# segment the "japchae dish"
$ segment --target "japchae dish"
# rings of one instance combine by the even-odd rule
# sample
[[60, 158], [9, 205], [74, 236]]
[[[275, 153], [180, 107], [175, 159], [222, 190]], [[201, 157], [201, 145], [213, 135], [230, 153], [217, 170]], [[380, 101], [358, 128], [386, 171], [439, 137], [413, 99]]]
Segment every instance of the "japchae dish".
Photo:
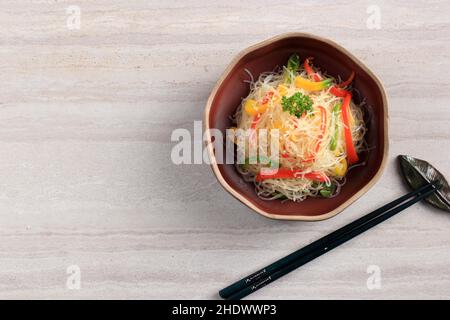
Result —
[[[292, 55], [283, 69], [277, 72], [267, 72], [260, 75], [258, 79], [250, 81], [250, 92], [238, 108], [234, 117], [236, 125], [235, 131], [249, 131], [257, 133], [249, 135], [244, 148], [245, 162], [237, 165], [237, 169], [246, 181], [254, 182], [257, 195], [265, 200], [286, 199], [300, 202], [310, 196], [332, 197], [338, 194], [349, 169], [359, 162], [359, 153], [366, 149], [364, 137], [367, 130], [363, 118], [363, 108], [353, 102], [350, 86], [354, 77], [354, 71], [345, 82], [325, 75], [313, 67], [310, 58], [306, 59], [301, 63], [298, 55]], [[250, 155], [250, 145], [255, 144], [260, 150], [258, 133], [262, 128], [267, 131], [278, 130], [278, 147], [277, 158], [264, 161], [257, 155], [255, 160]], [[266, 170], [276, 163], [276, 169]]]

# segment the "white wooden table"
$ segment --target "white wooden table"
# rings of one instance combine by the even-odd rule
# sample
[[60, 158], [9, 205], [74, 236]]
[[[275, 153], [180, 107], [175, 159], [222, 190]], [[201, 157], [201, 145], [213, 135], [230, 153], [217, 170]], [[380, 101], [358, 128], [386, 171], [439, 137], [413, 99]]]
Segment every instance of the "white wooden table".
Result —
[[[396, 166], [395, 155], [407, 154], [426, 159], [450, 178], [450, 25], [448, 1], [364, 1], [206, 1], [91, 1], [1, 0], [0, 9], [0, 298], [150, 298], [217, 298], [217, 291], [233, 281], [372, 210], [406, 191]], [[312, 223], [271, 221], [256, 214], [222, 190], [207, 165], [175, 165], [170, 162], [171, 134], [175, 128], [192, 129], [194, 120], [201, 120], [206, 99], [216, 80], [236, 53], [250, 45], [274, 35], [292, 31], [309, 32], [330, 38], [346, 47], [369, 66], [385, 85], [390, 101], [390, 160], [382, 179], [363, 197], [341, 214], [327, 221]], [[249, 298], [324, 299], [450, 298], [450, 215], [420, 204], [254, 294]], [[380, 288], [366, 285], [374, 275], [366, 272], [379, 269], [381, 278]], [[380, 29], [374, 28], [372, 16], [380, 12]], [[77, 30], [77, 9], [82, 20]]]

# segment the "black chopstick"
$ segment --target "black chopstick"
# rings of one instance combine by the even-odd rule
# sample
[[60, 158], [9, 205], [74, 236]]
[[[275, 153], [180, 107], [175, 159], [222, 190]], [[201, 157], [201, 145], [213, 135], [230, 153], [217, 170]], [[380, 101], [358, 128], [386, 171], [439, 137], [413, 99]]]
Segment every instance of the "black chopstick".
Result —
[[265, 277], [266, 277], [273, 272], [291, 263], [300, 257], [307, 254], [331, 241], [341, 236], [347, 232], [379, 215], [427, 189], [431, 184], [431, 182], [387, 204], [364, 216], [317, 240], [279, 260], [262, 269], [257, 271], [225, 288], [218, 292], [221, 297], [226, 299], [235, 293]]
[[372, 219], [350, 231], [344, 234], [340, 237], [322, 247], [320, 247], [294, 261], [293, 263], [286, 265], [280, 269], [261, 279], [257, 282], [244, 288], [226, 299], [233, 300], [240, 299], [260, 289], [270, 283], [321, 255], [335, 248], [341, 244], [351, 239], [367, 230], [391, 217], [412, 205], [425, 198], [437, 190], [432, 183], [426, 186], [425, 190], [416, 197], [407, 202], [384, 213]]
[[[277, 261], [255, 273], [233, 284], [219, 292], [220, 296], [226, 299], [239, 299], [257, 290], [276, 279], [336, 247], [346, 241], [365, 231], [369, 228], [385, 220], [427, 196], [436, 190], [434, 183], [429, 183], [385, 205], [366, 215], [314, 242]], [[396, 208], [399, 204], [416, 195], [420, 195], [410, 201]]]

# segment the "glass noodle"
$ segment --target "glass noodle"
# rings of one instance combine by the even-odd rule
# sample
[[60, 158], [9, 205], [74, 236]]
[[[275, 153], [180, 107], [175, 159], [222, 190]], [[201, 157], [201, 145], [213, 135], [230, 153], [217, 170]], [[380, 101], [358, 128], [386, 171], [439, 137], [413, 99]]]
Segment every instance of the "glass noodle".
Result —
[[[298, 66], [295, 70], [284, 68], [278, 72], [269, 72], [261, 74], [257, 80], [250, 83], [250, 93], [242, 102], [235, 114], [236, 129], [254, 129], [279, 130], [279, 166], [288, 176], [261, 177], [261, 169], [267, 167], [267, 164], [258, 163], [254, 164], [238, 165], [237, 169], [246, 181], [252, 181], [255, 185], [258, 196], [266, 200], [277, 199], [289, 199], [293, 201], [301, 201], [310, 196], [318, 196], [331, 197], [336, 195], [345, 181], [345, 176], [351, 164], [348, 157], [348, 141], [345, 134], [346, 125], [343, 116], [343, 97], [338, 97], [330, 92], [331, 88], [336, 85], [336, 80], [328, 77], [330, 83], [321, 90], [310, 90], [301, 85], [297, 80], [318, 81], [318, 74], [322, 80], [326, 77], [317, 72], [316, 79], [302, 67]], [[364, 136], [367, 130], [363, 118], [363, 109], [351, 100], [348, 106], [348, 125], [354, 149], [359, 154], [365, 147]], [[305, 111], [301, 116], [293, 114], [283, 107], [284, 101], [296, 94], [300, 96], [308, 96], [313, 106]], [[248, 157], [248, 146], [246, 146], [246, 157]], [[257, 112], [248, 106], [253, 106]]]

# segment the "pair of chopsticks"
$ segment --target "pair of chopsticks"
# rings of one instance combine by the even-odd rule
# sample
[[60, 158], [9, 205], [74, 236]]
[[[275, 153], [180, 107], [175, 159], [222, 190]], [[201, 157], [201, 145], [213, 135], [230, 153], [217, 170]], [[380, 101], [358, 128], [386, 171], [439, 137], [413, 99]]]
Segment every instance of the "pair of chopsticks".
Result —
[[421, 200], [427, 197], [439, 188], [436, 182], [431, 182], [387, 204], [364, 216], [294, 252], [281, 259], [250, 275], [219, 291], [219, 295], [223, 298], [229, 300], [237, 300], [245, 297], [303, 265], [331, 250], [400, 212]]

